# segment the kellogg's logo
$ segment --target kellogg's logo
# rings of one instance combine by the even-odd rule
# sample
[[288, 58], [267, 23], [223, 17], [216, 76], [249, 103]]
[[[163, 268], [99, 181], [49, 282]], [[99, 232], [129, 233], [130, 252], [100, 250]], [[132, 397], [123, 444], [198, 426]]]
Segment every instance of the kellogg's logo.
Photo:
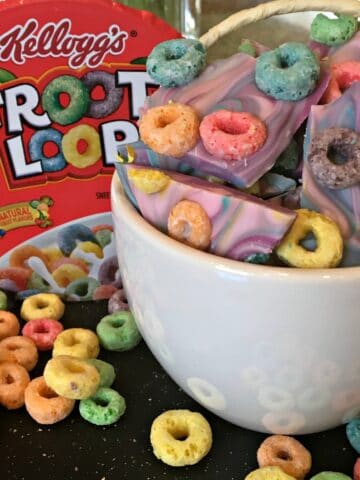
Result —
[[128, 37], [128, 33], [115, 24], [109, 26], [108, 31], [97, 34], [87, 33], [76, 35], [71, 32], [72, 26], [71, 20], [66, 18], [57, 23], [49, 22], [45, 24], [39, 29], [38, 21], [34, 18], [30, 18], [24, 25], [16, 25], [0, 36], [0, 62], [11, 61], [19, 65], [24, 64], [27, 58], [43, 57], [61, 57], [68, 58], [68, 64], [70, 68], [75, 69], [85, 66], [92, 68], [99, 66], [108, 54], [119, 55], [124, 51]]

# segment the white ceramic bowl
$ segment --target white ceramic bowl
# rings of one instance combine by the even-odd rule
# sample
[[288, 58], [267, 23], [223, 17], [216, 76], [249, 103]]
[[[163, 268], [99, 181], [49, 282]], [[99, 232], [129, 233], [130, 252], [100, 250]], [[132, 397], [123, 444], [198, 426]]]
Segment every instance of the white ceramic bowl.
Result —
[[[128, 201], [115, 174], [112, 185], [112, 207], [118, 254], [124, 283], [133, 312], [146, 342], [162, 366], [184, 390], [206, 408], [235, 424], [255, 430], [289, 434], [318, 432], [338, 425], [360, 412], [360, 357], [358, 353], [360, 341], [360, 268], [307, 271], [259, 266], [232, 261], [194, 250], [167, 237], [146, 223]], [[244, 35], [260, 32], [259, 40], [265, 42], [269, 38], [274, 45], [274, 32], [279, 32], [278, 41], [293, 39], [300, 40], [308, 31], [314, 12], [279, 17], [247, 29]]]
[[321, 431], [338, 425], [355, 415], [360, 407], [360, 357], [358, 353], [360, 338], [360, 267], [310, 271], [260, 266], [233, 261], [195, 250], [169, 238], [148, 224], [137, 212], [124, 195], [120, 182], [115, 173], [112, 185], [112, 207], [118, 255], [124, 284], [135, 316], [144, 339], [162, 366], [184, 390], [206, 408], [237, 425], [255, 430], [291, 434]]

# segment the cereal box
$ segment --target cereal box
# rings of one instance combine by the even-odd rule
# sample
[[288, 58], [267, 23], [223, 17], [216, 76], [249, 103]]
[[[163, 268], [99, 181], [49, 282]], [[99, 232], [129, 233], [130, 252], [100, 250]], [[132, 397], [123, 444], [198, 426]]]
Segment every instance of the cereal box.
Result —
[[161, 41], [180, 36], [175, 30], [149, 12], [139, 11], [108, 0], [6, 0], [0, 3], [0, 149], [1, 155], [0, 180], [0, 288], [25, 295], [29, 292], [53, 291], [70, 300], [89, 300], [104, 297], [120, 286], [111, 222], [109, 190], [119, 145], [136, 141], [138, 137], [137, 121], [144, 99], [157, 87], [146, 73], [145, 65], [146, 57], [154, 46]]

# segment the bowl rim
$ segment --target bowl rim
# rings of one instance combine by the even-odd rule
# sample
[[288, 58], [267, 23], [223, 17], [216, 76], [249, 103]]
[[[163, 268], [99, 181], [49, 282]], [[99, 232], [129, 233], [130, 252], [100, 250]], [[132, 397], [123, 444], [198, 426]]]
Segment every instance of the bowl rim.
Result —
[[[312, 281], [318, 279], [330, 280], [334, 279], [350, 280], [356, 278], [360, 278], [360, 266], [319, 269], [311, 269], [295, 268], [276, 266], [266, 266], [247, 263], [201, 251], [181, 243], [169, 237], [157, 229], [144, 219], [127, 198], [116, 170], [115, 171], [112, 178], [111, 187], [111, 199], [112, 213], [114, 222], [120, 211], [130, 220], [128, 222], [138, 233], [146, 236], [146, 241], [154, 244], [158, 249], [162, 248], [171, 255], [177, 254], [183, 261], [200, 263], [208, 267], [212, 266], [220, 270], [226, 270], [226, 274], [269, 277], [282, 277], [287, 279], [308, 280]], [[119, 204], [121, 208], [114, 208]]]

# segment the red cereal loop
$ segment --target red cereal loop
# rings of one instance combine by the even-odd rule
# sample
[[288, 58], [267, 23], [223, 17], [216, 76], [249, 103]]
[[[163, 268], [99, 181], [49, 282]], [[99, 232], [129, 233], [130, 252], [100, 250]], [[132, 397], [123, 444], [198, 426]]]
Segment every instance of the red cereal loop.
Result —
[[353, 480], [360, 480], [360, 456], [356, 461], [354, 466], [353, 473]]
[[200, 135], [206, 150], [211, 154], [222, 159], [231, 161], [246, 158], [262, 148], [267, 138], [267, 129], [263, 121], [251, 113], [245, 112], [238, 112], [226, 110], [218, 110], [204, 117], [200, 125]]
[[360, 62], [354, 61], [347, 61], [331, 65], [331, 72], [332, 76], [328, 86], [322, 98], [322, 103], [329, 103], [335, 100], [341, 96], [343, 91], [350, 87], [353, 83], [360, 80]]
[[27, 322], [23, 328], [22, 331], [23, 336], [30, 338], [35, 344], [38, 350], [43, 351], [52, 350], [54, 342], [57, 337], [59, 333], [63, 331], [63, 325], [56, 320], [48, 318], [43, 319], [34, 319]]
[[20, 291], [25, 290], [31, 275], [31, 270], [19, 267], [10, 267], [6, 268], [0, 268], [0, 280], [9, 280], [14, 282]]
[[96, 226], [95, 226], [91, 228], [91, 229], [94, 234], [98, 232], [99, 231], [104, 230], [108, 230], [112, 232], [113, 232], [113, 226], [108, 224], [101, 224]]

